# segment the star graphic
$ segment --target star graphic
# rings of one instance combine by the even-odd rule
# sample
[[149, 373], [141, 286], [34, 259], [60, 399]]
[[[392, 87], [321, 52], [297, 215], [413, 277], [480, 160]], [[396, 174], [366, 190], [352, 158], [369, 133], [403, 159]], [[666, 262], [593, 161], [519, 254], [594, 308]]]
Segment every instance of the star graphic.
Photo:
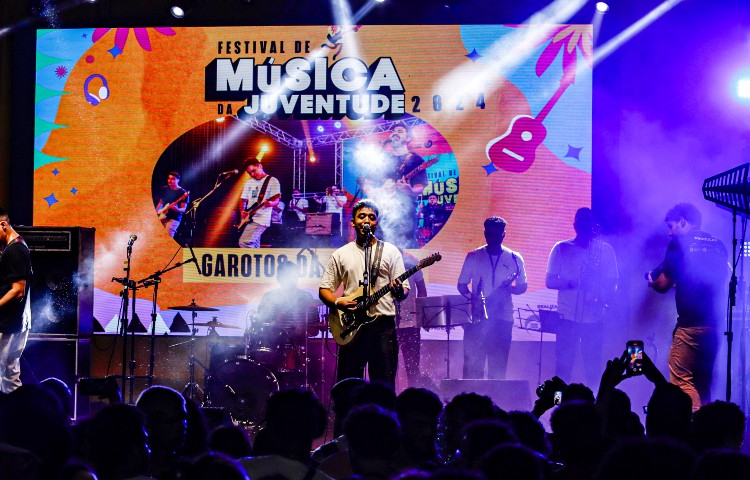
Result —
[[494, 172], [499, 170], [495, 167], [493, 163], [490, 163], [487, 165], [482, 166], [482, 167], [486, 172], [488, 176]]
[[573, 158], [579, 161], [580, 161], [580, 153], [583, 149], [583, 147], [579, 148], [574, 147], [570, 145], [568, 145], [568, 151], [565, 155], [564, 157], [568, 157]]
[[82, 38], [87, 38], [87, 33], [83, 33], [82, 36]]
[[54, 194], [53, 192], [50, 196], [46, 197], [44, 197], [44, 200], [48, 203], [48, 207], [50, 207], [54, 204], [59, 202], [59, 200], [55, 198]]
[[107, 51], [111, 54], [112, 54], [113, 58], [115, 58], [120, 54], [122, 53], [122, 49], [121, 51], [120, 48], [116, 46], [113, 46], [113, 48]]
[[470, 53], [465, 55], [468, 58], [474, 63], [479, 60], [482, 56], [477, 52], [475, 48]]
[[52, 174], [56, 176], [60, 173], [58, 169], [55, 168], [51, 173], [54, 173]]
[[78, 191], [74, 186], [70, 191], [73, 195], [77, 194]]

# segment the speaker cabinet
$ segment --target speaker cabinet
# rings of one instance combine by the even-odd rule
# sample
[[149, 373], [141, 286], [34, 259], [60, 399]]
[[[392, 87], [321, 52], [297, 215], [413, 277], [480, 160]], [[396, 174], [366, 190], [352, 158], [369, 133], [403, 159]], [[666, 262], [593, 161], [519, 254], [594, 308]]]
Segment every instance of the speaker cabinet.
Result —
[[458, 394], [471, 392], [490, 397], [497, 406], [507, 411], [519, 410], [526, 411], [530, 411], [533, 405], [530, 398], [529, 387], [529, 382], [525, 380], [495, 380], [473, 379], [445, 379], [440, 382], [440, 392], [441, 396], [444, 400], [448, 401]]
[[31, 285], [32, 333], [55, 335], [65, 335], [88, 334], [92, 332], [94, 280], [94, 229], [78, 227], [26, 227], [18, 226], [17, 230], [29, 246], [34, 276]]
[[21, 358], [21, 380], [23, 384], [37, 384], [47, 378], [53, 377], [63, 381], [74, 395], [75, 416], [86, 415], [88, 411], [88, 398], [77, 396], [77, 378], [89, 376], [91, 359], [89, 340], [31, 334]]

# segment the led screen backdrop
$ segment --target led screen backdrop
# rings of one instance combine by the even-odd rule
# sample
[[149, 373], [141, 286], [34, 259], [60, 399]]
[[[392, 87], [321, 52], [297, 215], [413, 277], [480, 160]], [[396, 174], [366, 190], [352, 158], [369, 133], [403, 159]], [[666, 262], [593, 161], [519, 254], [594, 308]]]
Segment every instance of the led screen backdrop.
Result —
[[[202, 273], [192, 264], [164, 273], [159, 290], [157, 333], [167, 332], [178, 312], [167, 307], [191, 303], [218, 308], [219, 312], [201, 312], [198, 321], [207, 322], [214, 316], [237, 329], [219, 329], [223, 335], [241, 334], [263, 294], [276, 286], [276, 268], [284, 261], [296, 261], [301, 274], [300, 286], [317, 296], [318, 280], [333, 248], [350, 238], [349, 215], [356, 198], [374, 197], [383, 205], [385, 234], [390, 222], [416, 221], [405, 245], [418, 258], [439, 250], [444, 259], [426, 270], [429, 295], [452, 294], [466, 252], [483, 244], [482, 221], [495, 214], [509, 221], [505, 244], [521, 253], [527, 264], [530, 291], [516, 299], [517, 306], [554, 304], [554, 294], [543, 287], [547, 257], [555, 242], [572, 236], [572, 218], [577, 207], [590, 205], [591, 167], [591, 25], [564, 25], [537, 27], [503, 25], [441, 26], [364, 26], [341, 29], [335, 26], [207, 28], [144, 28], [39, 30], [37, 45], [34, 225], [96, 227], [95, 317], [109, 333], [117, 330], [120, 286], [111, 278], [122, 277], [129, 235], [138, 235], [132, 250], [132, 279], [140, 280], [192, 255], [185, 245], [192, 244]], [[241, 163], [248, 157], [259, 157], [266, 171], [279, 180], [282, 203], [289, 205], [294, 187], [300, 189], [314, 213], [303, 223], [289, 208], [263, 236], [259, 250], [238, 248], [239, 198], [248, 176]], [[391, 137], [399, 124], [408, 128], [410, 154], [424, 159], [420, 173], [425, 189], [412, 205], [391, 205], [378, 180], [393, 155]], [[171, 170], [181, 172], [180, 185], [188, 190], [196, 211], [184, 217], [173, 239], [155, 214], [155, 204]], [[344, 222], [322, 210], [323, 197], [332, 184], [342, 188]], [[151, 289], [142, 289], [135, 309], [142, 323], [150, 329]], [[429, 196], [433, 193], [440, 221], [436, 221]]]

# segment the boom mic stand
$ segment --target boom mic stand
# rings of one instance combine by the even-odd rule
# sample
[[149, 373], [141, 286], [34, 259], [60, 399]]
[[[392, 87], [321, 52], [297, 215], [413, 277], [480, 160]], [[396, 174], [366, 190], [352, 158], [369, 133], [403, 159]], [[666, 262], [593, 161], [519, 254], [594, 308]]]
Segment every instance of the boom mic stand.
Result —
[[197, 198], [191, 202], [184, 215], [188, 215], [190, 228], [190, 242], [192, 247], [194, 232], [197, 222], [197, 212], [200, 204], [218, 189], [228, 178], [234, 174], [233, 172], [227, 172], [229, 173], [219, 174], [212, 189], [202, 197]]
[[[162, 280], [161, 276], [170, 271], [183, 266], [188, 263], [195, 262], [197, 267], [197, 260], [193, 253], [192, 258], [186, 261], [178, 262], [172, 266], [156, 272], [136, 282], [142, 288], [147, 288], [150, 286], [154, 286], [152, 301], [150, 343], [149, 372], [147, 376], [149, 387], [153, 384], [155, 365], [155, 328], [157, 316], [157, 309], [158, 287]], [[173, 259], [182, 248], [179, 248], [172, 258]]]

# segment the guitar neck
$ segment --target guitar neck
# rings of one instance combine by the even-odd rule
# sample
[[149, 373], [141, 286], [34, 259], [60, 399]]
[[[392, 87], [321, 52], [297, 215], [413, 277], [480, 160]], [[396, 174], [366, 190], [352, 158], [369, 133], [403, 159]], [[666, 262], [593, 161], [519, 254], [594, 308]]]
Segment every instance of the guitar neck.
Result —
[[539, 122], [543, 122], [551, 110], [555, 105], [560, 98], [571, 83], [570, 81], [563, 80], [553, 95], [547, 103], [542, 109], [535, 117]]
[[[386, 294], [394, 291], [390, 284], [389, 284], [376, 292], [369, 296], [367, 300], [362, 306], [363, 309], [369, 309], [373, 305], [381, 298]], [[419, 265], [415, 265], [415, 266], [406, 271], [398, 277], [399, 282], [405, 280], [411, 276], [415, 273], [421, 268]]]

